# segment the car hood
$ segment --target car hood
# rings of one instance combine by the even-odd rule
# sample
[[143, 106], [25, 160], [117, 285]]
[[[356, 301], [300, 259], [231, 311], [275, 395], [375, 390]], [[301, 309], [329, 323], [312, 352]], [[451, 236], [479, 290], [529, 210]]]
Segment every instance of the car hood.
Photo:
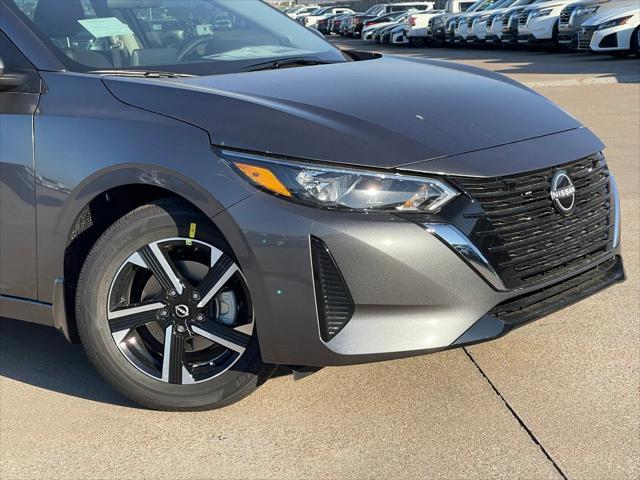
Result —
[[620, 6], [619, 8], [608, 8], [603, 11], [598, 11], [594, 16], [590, 18], [581, 25], [585, 26], [595, 26], [608, 21], [617, 19], [621, 17], [637, 14], [640, 10], [636, 5], [625, 4]]
[[530, 10], [540, 10], [549, 8], [553, 8], [561, 6], [570, 4], [575, 2], [575, 0], [551, 0], [546, 2], [536, 3], [528, 5], [525, 9]]
[[208, 131], [213, 145], [304, 159], [383, 168], [388, 168], [485, 149], [579, 128], [577, 121], [537, 93], [503, 76], [473, 67], [441, 61], [412, 59], [389, 56], [371, 60], [325, 65], [183, 79], [142, 79], [104, 76], [103, 81], [112, 94], [124, 103], [190, 123]]

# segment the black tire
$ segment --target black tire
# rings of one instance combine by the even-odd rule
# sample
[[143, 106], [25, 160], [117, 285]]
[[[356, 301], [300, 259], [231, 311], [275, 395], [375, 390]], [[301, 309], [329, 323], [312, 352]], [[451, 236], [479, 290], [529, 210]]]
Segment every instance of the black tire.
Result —
[[640, 57], [640, 27], [637, 27], [634, 31], [632, 35], [630, 44], [631, 48], [631, 51], [635, 56]]
[[561, 49], [561, 45], [559, 41], [559, 21], [555, 21], [557, 22], [554, 24], [552, 36], [551, 43], [549, 47], [549, 51], [552, 52], [559, 52]]
[[84, 264], [79, 278], [76, 299], [76, 314], [79, 333], [88, 358], [109, 383], [128, 398], [141, 405], [152, 409], [178, 411], [185, 410], [206, 410], [222, 407], [238, 401], [253, 392], [261, 381], [269, 376], [274, 367], [262, 364], [255, 329], [244, 353], [239, 356], [232, 368], [216, 377], [201, 383], [179, 385], [165, 382], [142, 373], [125, 356], [114, 340], [107, 316], [110, 293], [114, 279], [131, 254], [148, 244], [170, 238], [189, 238], [191, 225], [196, 224], [197, 228], [194, 239], [210, 244], [233, 258], [227, 243], [218, 234], [206, 217], [193, 211], [186, 203], [174, 200], [160, 200], [136, 209], [119, 220], [106, 231], [93, 247]]

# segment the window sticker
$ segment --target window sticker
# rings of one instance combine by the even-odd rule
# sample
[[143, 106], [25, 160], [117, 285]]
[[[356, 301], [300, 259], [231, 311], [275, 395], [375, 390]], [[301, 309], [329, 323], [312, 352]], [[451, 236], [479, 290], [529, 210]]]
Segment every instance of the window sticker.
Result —
[[112, 37], [124, 35], [134, 35], [130, 27], [115, 17], [108, 17], [105, 18], [78, 20], [78, 21], [90, 34], [96, 38]]
[[196, 32], [198, 36], [202, 36], [213, 35], [213, 26], [210, 24], [204, 24], [200, 25], [196, 25]]

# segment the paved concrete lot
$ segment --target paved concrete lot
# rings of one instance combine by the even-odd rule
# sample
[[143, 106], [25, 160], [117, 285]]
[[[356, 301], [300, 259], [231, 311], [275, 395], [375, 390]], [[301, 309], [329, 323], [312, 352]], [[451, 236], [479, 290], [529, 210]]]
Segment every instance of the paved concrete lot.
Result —
[[392, 49], [394, 53], [429, 56], [463, 61], [498, 71], [530, 84], [592, 128], [608, 144], [607, 154], [621, 188], [623, 208], [623, 238], [628, 282], [492, 343], [420, 358], [372, 365], [326, 369], [298, 383], [283, 375], [266, 383], [256, 394], [225, 410], [194, 414], [159, 413], [138, 409], [111, 390], [93, 371], [79, 346], [68, 346], [55, 331], [14, 321], [0, 322], [0, 478], [104, 479], [109, 478], [384, 478], [627, 479], [640, 477], [640, 301], [639, 289], [640, 187], [640, 92], [637, 60], [621, 61], [583, 55], [423, 49]]

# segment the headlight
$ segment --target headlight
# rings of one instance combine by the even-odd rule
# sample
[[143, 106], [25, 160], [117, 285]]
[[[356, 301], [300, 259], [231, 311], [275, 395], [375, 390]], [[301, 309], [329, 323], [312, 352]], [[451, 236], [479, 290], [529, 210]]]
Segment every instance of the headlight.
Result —
[[576, 10], [575, 15], [579, 16], [596, 13], [599, 8], [599, 6], [589, 6], [585, 7], [581, 7]]
[[245, 178], [260, 189], [283, 198], [322, 208], [341, 209], [357, 211], [418, 212], [427, 213], [436, 213], [445, 205], [458, 196], [457, 192], [440, 180], [420, 177], [376, 172], [282, 161], [263, 157], [225, 152], [228, 162]]
[[541, 10], [535, 10], [531, 15], [532, 18], [541, 17], [547, 16], [550, 15], [553, 10], [554, 9], [543, 9]]
[[625, 24], [632, 16], [626, 16], [628, 17], [624, 17], [609, 21], [608, 21], [597, 26], [597, 29], [600, 30], [604, 29], [611, 28]]

